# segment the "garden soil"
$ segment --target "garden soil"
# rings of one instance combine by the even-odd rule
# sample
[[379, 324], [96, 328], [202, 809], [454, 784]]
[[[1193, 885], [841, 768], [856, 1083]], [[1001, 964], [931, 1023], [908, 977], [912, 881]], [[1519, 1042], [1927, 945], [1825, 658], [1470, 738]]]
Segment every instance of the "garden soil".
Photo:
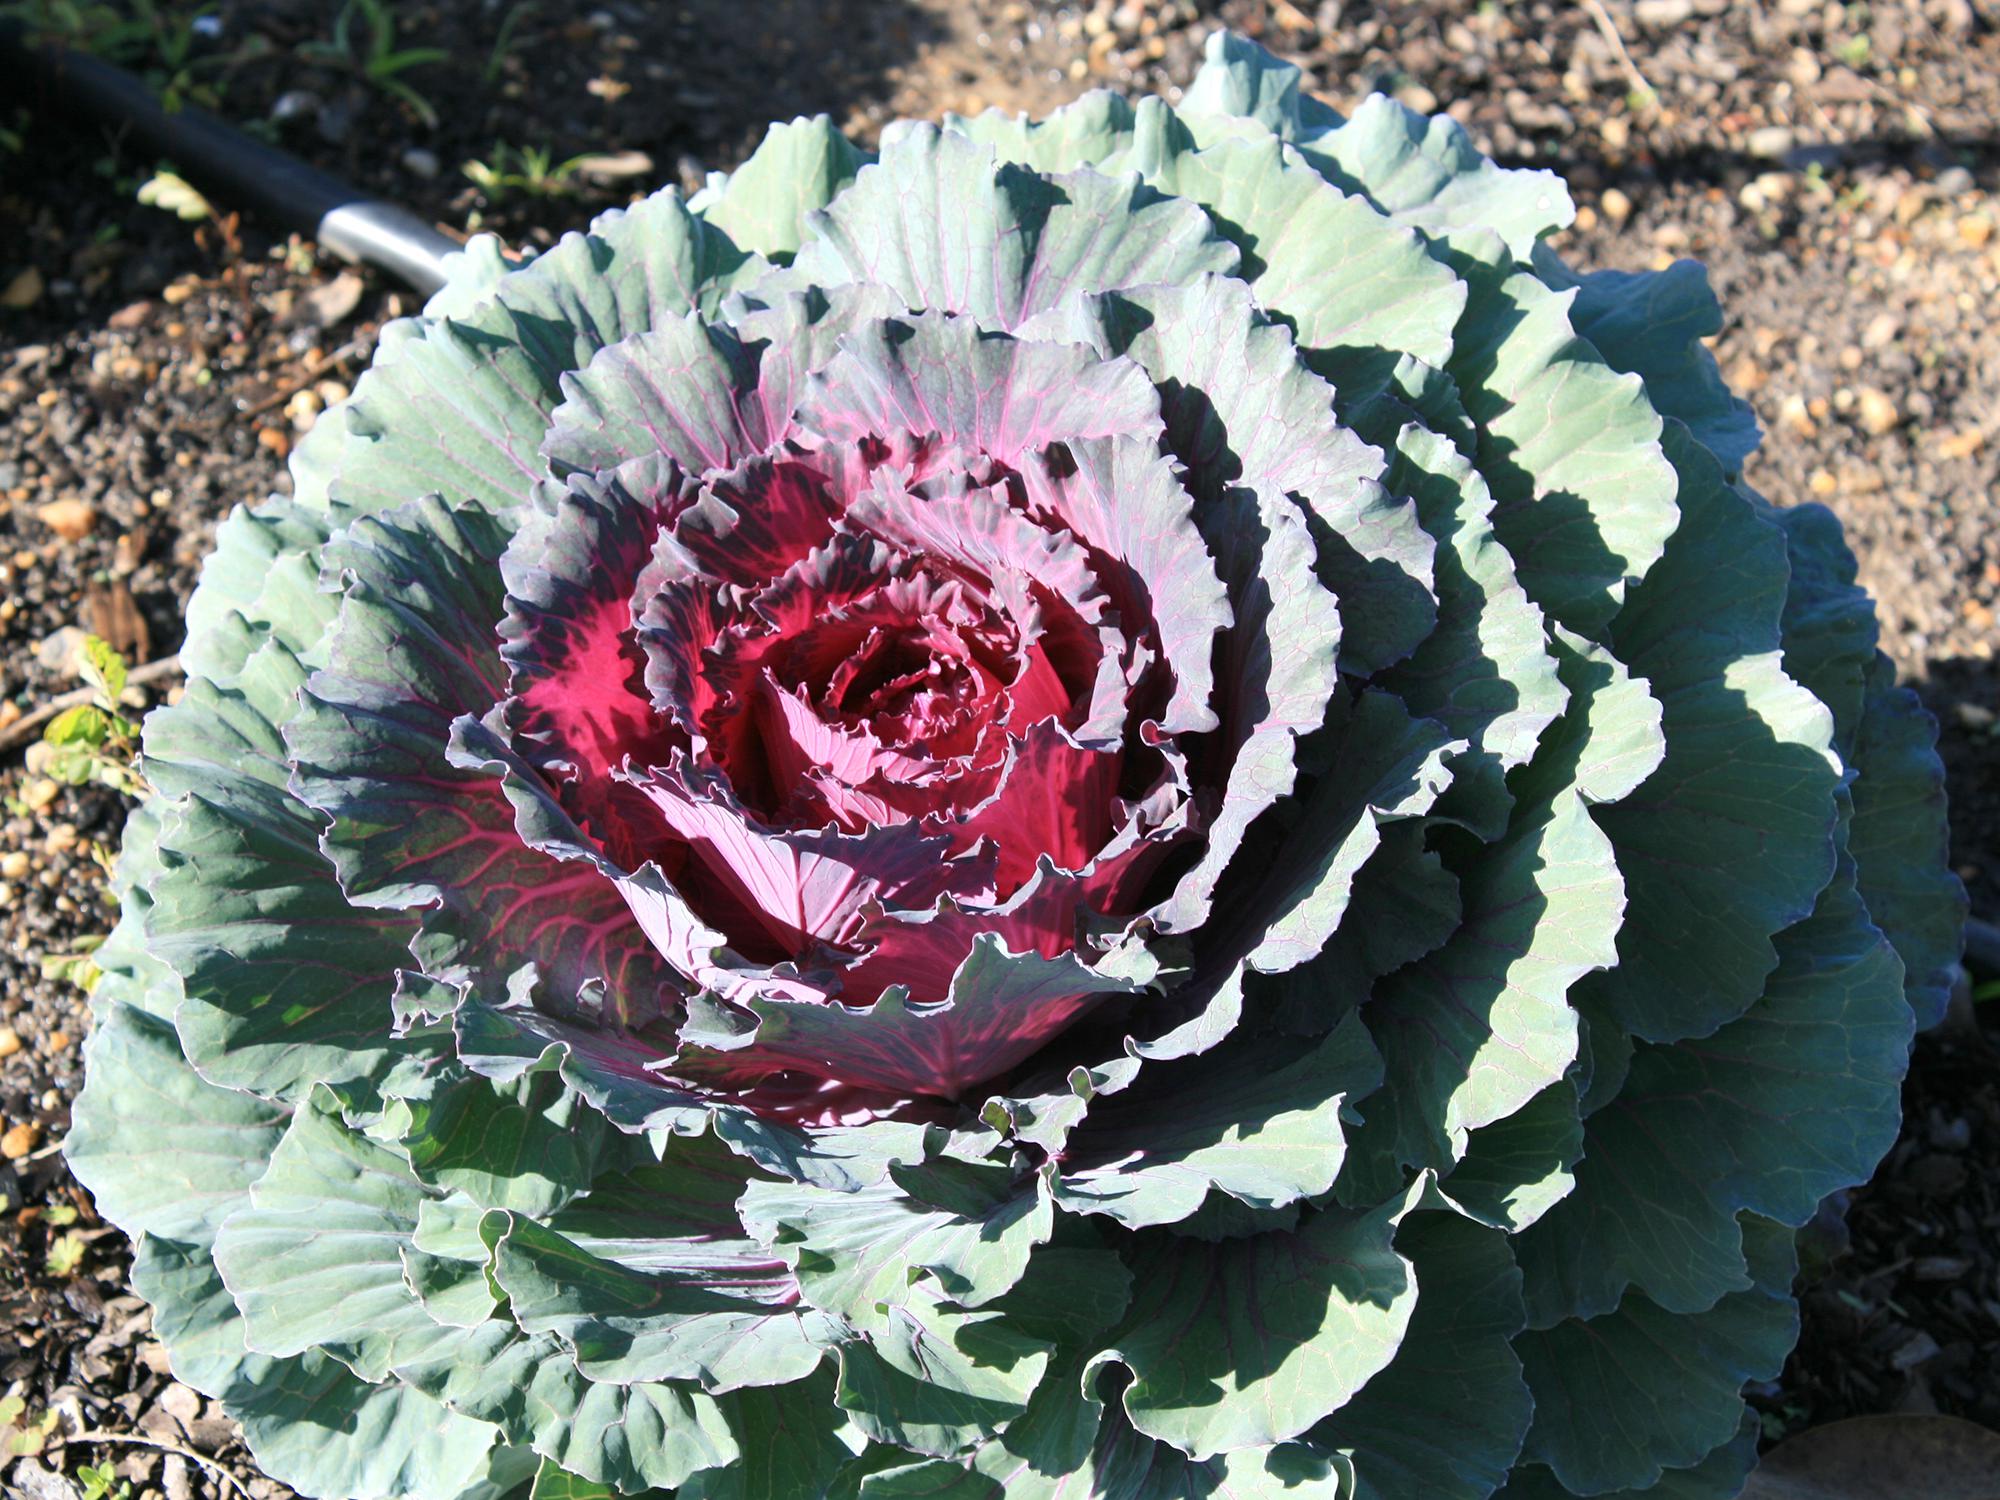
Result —
[[[458, 234], [477, 227], [537, 245], [646, 187], [740, 162], [767, 120], [823, 111], [864, 140], [894, 116], [1050, 107], [1092, 86], [1177, 94], [1215, 24], [1231, 25], [1306, 66], [1312, 87], [1341, 107], [1381, 89], [1422, 110], [1447, 109], [1502, 160], [1564, 172], [1581, 208], [1560, 249], [1582, 268], [1649, 268], [1691, 255], [1707, 264], [1729, 318], [1714, 352], [1767, 431], [1748, 477], [1777, 504], [1820, 501], [1840, 512], [1883, 612], [1885, 646], [1940, 719], [1953, 807], [1953, 853], [1980, 915], [2000, 918], [2000, 678], [1993, 659], [2000, 594], [2000, 340], [2000, 11], [1959, 0], [1841, 6], [1809, 0], [1606, 0], [1606, 4], [1344, 4], [1334, 0], [1101, 0], [1061, 8], [996, 0], [679, 0], [674, 4], [395, 3], [396, 46], [438, 46], [445, 56], [394, 75], [409, 93], [377, 90], [329, 56], [331, 5], [223, 0], [198, 25], [176, 80], [157, 51], [146, 65], [229, 118]], [[134, 199], [158, 163], [17, 93], [0, 110], [0, 730], [74, 688], [81, 635], [104, 634], [137, 664], [171, 657], [201, 557], [228, 508], [284, 488], [288, 448], [364, 369], [382, 323], [415, 306], [408, 291], [227, 216], [189, 223]], [[13, 747], [0, 754], [0, 1388], [23, 1398], [15, 1444], [44, 1447], [0, 1469], [0, 1485], [40, 1500], [80, 1497], [79, 1466], [110, 1465], [137, 1500], [288, 1493], [256, 1473], [226, 1417], [172, 1376], [127, 1280], [127, 1248], [65, 1171], [59, 1153], [90, 1021], [80, 993], [43, 970], [110, 926], [101, 860], [115, 845], [125, 806], [109, 791], [58, 787]], [[1801, 1347], [1781, 1379], [1755, 1392], [1770, 1437], [1854, 1413], [1944, 1411], [2000, 1427], [2000, 1005], [1965, 1003], [1915, 1050], [1903, 1136], [1874, 1180], [1812, 1234]], [[198, 7], [155, 0], [168, 18]]]

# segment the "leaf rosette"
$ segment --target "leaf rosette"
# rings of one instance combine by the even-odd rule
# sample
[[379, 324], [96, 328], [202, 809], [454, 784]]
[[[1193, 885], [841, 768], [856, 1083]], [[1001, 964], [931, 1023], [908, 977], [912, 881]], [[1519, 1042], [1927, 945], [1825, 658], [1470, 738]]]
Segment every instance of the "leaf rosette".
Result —
[[1296, 70], [1224, 36], [1181, 107], [1092, 95], [1038, 123], [995, 115], [894, 127], [869, 159], [819, 119], [778, 127], [734, 176], [634, 204], [518, 267], [477, 241], [424, 315], [388, 328], [372, 369], [294, 456], [294, 492], [229, 520], [189, 610], [188, 694], [145, 726], [152, 799], [133, 818], [70, 1160], [139, 1248], [135, 1275], [182, 1379], [226, 1402], [269, 1472], [314, 1496], [673, 1493], [686, 1497], [1729, 1494], [1751, 1460], [1740, 1388], [1775, 1374], [1793, 1336], [1790, 1231], [1889, 1145], [1911, 1025], [1940, 1010], [1958, 941], [1931, 724], [1876, 653], [1873, 613], [1829, 514], [1768, 507], [1739, 477], [1757, 431], [1699, 342], [1720, 320], [1699, 268], [1577, 276], [1539, 241], [1571, 213], [1556, 179], [1483, 161], [1456, 126], [1374, 98], [1346, 121], [1299, 94]]

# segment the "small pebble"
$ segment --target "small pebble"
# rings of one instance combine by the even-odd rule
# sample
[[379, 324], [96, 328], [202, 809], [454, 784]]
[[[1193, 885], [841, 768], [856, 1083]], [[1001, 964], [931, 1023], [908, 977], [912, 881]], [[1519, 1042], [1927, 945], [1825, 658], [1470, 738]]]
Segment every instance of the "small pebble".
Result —
[[8, 1128], [0, 1137], [0, 1156], [10, 1160], [19, 1160], [32, 1152], [41, 1141], [42, 1127], [35, 1121], [23, 1121]]
[[64, 541], [73, 542], [80, 540], [93, 530], [97, 521], [97, 511], [88, 502], [73, 498], [64, 498], [38, 506], [36, 514], [43, 524]]
[[1780, 126], [1767, 126], [1752, 131], [1746, 139], [1745, 148], [1750, 155], [1765, 158], [1782, 158], [1793, 149], [1795, 137], [1789, 128]]
[[0, 1027], [0, 1060], [22, 1051], [22, 1041], [13, 1027]]
[[314, 115], [321, 109], [323, 102], [318, 95], [308, 90], [296, 89], [281, 94], [270, 109], [270, 117], [275, 123], [284, 123]]
[[1857, 393], [1857, 405], [1860, 423], [1864, 431], [1877, 436], [1886, 434], [1894, 430], [1902, 419], [1895, 402], [1879, 389], [1865, 385]]

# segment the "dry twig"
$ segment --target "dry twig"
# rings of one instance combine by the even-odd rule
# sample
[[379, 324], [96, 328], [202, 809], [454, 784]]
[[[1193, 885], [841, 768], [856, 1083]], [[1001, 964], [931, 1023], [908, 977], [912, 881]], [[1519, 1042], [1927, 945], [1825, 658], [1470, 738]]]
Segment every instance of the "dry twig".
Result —
[[357, 337], [308, 366], [291, 381], [255, 403], [240, 408], [239, 415], [247, 417], [261, 414], [284, 403], [331, 371], [349, 362], [365, 352], [372, 340], [372, 335]]
[[1654, 100], [1659, 96], [1647, 81], [1631, 56], [1615, 23], [1601, 0], [1584, 0], [1585, 7], [1590, 13], [1600, 32], [1612, 49], [1633, 91]]
[[248, 1500], [248, 1493], [230, 1471], [218, 1461], [185, 1446], [139, 1434], [124, 1434], [93, 1430], [87, 1430], [70, 1435], [63, 1440], [67, 1444], [120, 1444], [146, 1447], [183, 1457], [213, 1472], [226, 1489]]
[[[0, 730], [0, 754], [4, 754], [33, 739], [40, 728], [68, 709], [93, 702], [95, 689], [85, 687], [59, 695]], [[179, 673], [180, 665], [177, 654], [131, 669], [126, 678], [127, 685], [143, 685]]]

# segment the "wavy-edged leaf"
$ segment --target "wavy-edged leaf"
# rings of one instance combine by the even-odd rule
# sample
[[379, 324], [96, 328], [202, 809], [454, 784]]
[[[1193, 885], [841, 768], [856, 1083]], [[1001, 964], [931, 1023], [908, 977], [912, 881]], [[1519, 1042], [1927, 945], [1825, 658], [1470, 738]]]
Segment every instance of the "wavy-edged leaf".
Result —
[[1498, 233], [1513, 258], [1526, 261], [1541, 235], [1570, 225], [1576, 215], [1565, 183], [1548, 170], [1501, 167], [1479, 151], [1462, 125], [1448, 115], [1424, 116], [1381, 94], [1370, 95], [1344, 123], [1301, 131], [1292, 138], [1306, 159], [1342, 189], [1362, 194], [1393, 221], [1446, 241], [1459, 234]]
[[1667, 748], [1664, 762], [1635, 793], [1596, 815], [1615, 847], [1630, 899], [1616, 966], [1584, 991], [1636, 1036], [1660, 1042], [1705, 1035], [1745, 1011], [1778, 961], [1772, 935], [1807, 917], [1835, 872], [1835, 792], [1841, 781], [1830, 710], [1786, 675], [1780, 661], [1780, 626], [1788, 575], [1784, 535], [1723, 481], [1715, 462], [1678, 423], [1669, 423], [1665, 447], [1681, 477], [1681, 522], [1658, 565], [1635, 591], [1611, 630], [1616, 655], [1649, 681], [1662, 706]]
[[1219, 28], [1206, 38], [1203, 64], [1186, 91], [1183, 108], [1190, 116], [1215, 118], [1259, 126], [1286, 141], [1335, 128], [1342, 117], [1322, 101], [1301, 91], [1301, 69], [1282, 60], [1254, 41]]
[[285, 1126], [287, 1112], [281, 1105], [205, 1082], [186, 1062], [171, 1023], [124, 1004], [102, 1011], [85, 1051], [86, 1078], [63, 1149], [72, 1169], [91, 1191], [100, 1211], [128, 1232], [204, 1244], [264, 1170]]
[[627, 1385], [591, 1381], [579, 1372], [572, 1354], [551, 1335], [526, 1336], [510, 1323], [498, 1320], [483, 1324], [445, 1358], [402, 1366], [399, 1377], [444, 1402], [450, 1409], [497, 1425], [513, 1443], [530, 1449], [585, 1480], [607, 1484], [624, 1494], [676, 1488], [698, 1473], [732, 1464], [742, 1458], [722, 1398], [711, 1396], [690, 1385], [659, 1383]]
[[1050, 1345], [1028, 1335], [1001, 1311], [966, 1311], [947, 1303], [929, 1282], [915, 1284], [901, 1300], [885, 1309], [873, 1334], [856, 1335], [839, 1342], [839, 1404], [866, 1437], [923, 1454], [947, 1456], [988, 1438], [1022, 1414], [1048, 1368]]
[[[1654, 1484], [1607, 1493], [1596, 1500], [1738, 1500], [1745, 1487], [1745, 1481], [1757, 1463], [1761, 1423], [1754, 1411], [1747, 1411], [1736, 1435], [1693, 1466], [1666, 1470]], [[1545, 1465], [1527, 1464], [1516, 1469], [1509, 1483], [1495, 1495], [1494, 1500], [1571, 1500], [1572, 1492], [1561, 1485]]]
[[597, 350], [701, 306], [712, 307], [735, 280], [754, 280], [766, 267], [690, 212], [670, 188], [626, 209], [611, 210], [493, 285], [491, 295], [457, 317], [392, 324], [377, 358], [347, 401], [331, 409], [291, 455], [295, 493], [304, 507], [364, 513], [396, 508], [423, 494], [439, 493], [503, 510], [522, 503], [547, 471], [537, 451], [560, 394], [559, 376], [585, 366]]
[[1866, 1179], [1895, 1138], [1911, 1028], [1900, 962], [1856, 895], [1850, 869], [1823, 893], [1813, 917], [1777, 936], [1780, 961], [1762, 997], [1743, 1016], [1699, 1041], [1639, 1048], [1618, 1097], [1588, 1118], [1574, 1192], [1540, 1221], [1518, 1246], [1535, 1326], [1609, 1311], [1632, 1286], [1670, 1313], [1698, 1313], [1751, 1284], [1738, 1217], [1745, 1209], [1795, 1227], [1809, 1220], [1822, 1197]]
[[527, 1500], [617, 1500], [616, 1492], [608, 1485], [598, 1481], [585, 1480], [564, 1470], [552, 1460], [543, 1457], [539, 1464]]
[[1513, 783], [1518, 800], [1508, 834], [1457, 871], [1463, 915], [1458, 932], [1442, 947], [1378, 984], [1364, 1015], [1386, 1059], [1388, 1085], [1360, 1108], [1367, 1121], [1356, 1140], [1355, 1157], [1367, 1168], [1350, 1188], [1348, 1201], [1368, 1201], [1401, 1162], [1445, 1168], [1465, 1152], [1470, 1132], [1508, 1118], [1563, 1077], [1577, 1055], [1577, 1022], [1567, 996], [1579, 977], [1611, 964], [1626, 891], [1610, 843], [1592, 818], [1591, 803], [1623, 796], [1658, 762], [1658, 708], [1641, 684], [1603, 652], [1570, 640], [1555, 643], [1570, 710]]
[[331, 1091], [319, 1088], [302, 1101], [248, 1202], [225, 1219], [214, 1243], [217, 1268], [243, 1313], [246, 1341], [258, 1353], [293, 1357], [321, 1349], [369, 1382], [381, 1382], [396, 1365], [459, 1347], [460, 1331], [436, 1323], [406, 1281], [403, 1252], [414, 1236], [426, 1191], [403, 1158], [347, 1126]]
[[881, 1180], [853, 1191], [831, 1190], [805, 1183], [751, 1181], [743, 1193], [740, 1210], [748, 1231], [795, 1269], [800, 1289], [809, 1304], [847, 1319], [866, 1332], [887, 1328], [889, 1312], [909, 1298], [917, 1281], [928, 1277], [951, 1301], [974, 1308], [1004, 1295], [1024, 1274], [1034, 1247], [1047, 1241], [1054, 1220], [1051, 1204], [1038, 1179], [1026, 1179], [1009, 1163], [939, 1154], [917, 1162], [890, 1162]]
[[1776, 1377], [1797, 1336], [1797, 1310], [1788, 1292], [1796, 1263], [1790, 1229], [1754, 1219], [1744, 1225], [1754, 1287], [1728, 1295], [1704, 1312], [1671, 1314], [1637, 1293], [1628, 1294], [1615, 1310], [1588, 1320], [1575, 1319], [1519, 1336], [1514, 1344], [1535, 1399], [1535, 1420], [1524, 1447], [1523, 1459], [1546, 1465], [1570, 1492], [1589, 1495], [1650, 1487], [1667, 1471], [1692, 1469], [1738, 1434], [1745, 1411], [1740, 1391], [1746, 1382]]
[[1452, 257], [1471, 294], [1445, 369], [1457, 383], [1466, 411], [1478, 428], [1478, 466], [1496, 499], [1492, 522], [1530, 598], [1559, 623], [1596, 639], [1624, 601], [1629, 580], [1648, 576], [1676, 528], [1675, 472], [1660, 448], [1661, 420], [1647, 400], [1639, 376], [1616, 373], [1575, 330], [1569, 316], [1570, 294], [1553, 292], [1529, 273], [1514, 270], [1496, 240], [1480, 240]]
[[1577, 276], [1552, 250], [1538, 246], [1533, 262], [1536, 273], [1555, 290], [1577, 289], [1570, 316], [1575, 327], [1616, 370], [1640, 375], [1653, 406], [1663, 415], [1681, 421], [1732, 477], [1737, 474], [1762, 437], [1749, 402], [1730, 393], [1704, 340], [1722, 330], [1723, 315], [1701, 263], [1682, 258], [1663, 270], [1637, 272], [1603, 271]]
[[[1329, 181], [1261, 130], [1215, 131], [1198, 114], [1174, 111], [1156, 98], [1130, 104], [1091, 96], [1041, 122], [1018, 122], [996, 115], [948, 120], [947, 130], [992, 147], [1005, 158], [1056, 172], [1081, 166], [1107, 172], [1136, 172], [1150, 187], [1203, 207], [1221, 235], [1243, 252], [1239, 275], [1263, 305], [1290, 325], [1314, 369], [1334, 380], [1345, 400], [1356, 400], [1382, 387], [1403, 354], [1439, 364], [1447, 354], [1465, 294], [1447, 268], [1430, 259], [1419, 237]], [[1160, 280], [1167, 285], [1186, 284], [1185, 277]]]
[[[629, 1249], [635, 1265], [616, 1258], [626, 1239], [602, 1247], [513, 1213], [490, 1222], [485, 1231], [492, 1244], [494, 1280], [508, 1297], [512, 1318], [528, 1333], [552, 1333], [571, 1351], [579, 1370], [593, 1382], [632, 1386], [688, 1381], [716, 1393], [751, 1385], [785, 1384], [806, 1377], [820, 1361], [822, 1351], [794, 1307], [795, 1285], [788, 1268], [746, 1240], [680, 1240], [664, 1236]], [[670, 1191], [671, 1175], [660, 1186]]]
[[741, 1454], [736, 1461], [698, 1473], [676, 1492], [675, 1500], [799, 1500], [824, 1495], [836, 1472], [850, 1460], [857, 1441], [834, 1400], [835, 1375], [830, 1367], [823, 1366], [808, 1379], [787, 1385], [744, 1388], [721, 1397], [720, 1403]]
[[825, 210], [808, 216], [808, 236], [793, 264], [799, 276], [826, 286], [873, 282], [895, 289], [911, 308], [969, 313], [986, 326], [1010, 330], [1073, 295], [1159, 283], [1180, 284], [1208, 271], [1234, 272], [1238, 259], [1235, 248], [1214, 234], [1206, 216], [1192, 204], [1168, 199], [1132, 180], [1078, 170], [1056, 181], [996, 160], [992, 150], [961, 135], [920, 124], [886, 141], [880, 158]]
[[419, 1086], [401, 1090], [390, 1117], [399, 1147], [419, 1180], [444, 1191], [461, 1194], [483, 1208], [505, 1208], [540, 1217], [554, 1211], [588, 1190], [605, 1153], [605, 1121], [587, 1109], [551, 1068], [532, 1070], [509, 1082], [493, 1082], [447, 1065], [432, 1070]]
[[770, 258], [791, 256], [804, 241], [806, 216], [827, 206], [853, 179], [866, 159], [823, 114], [772, 125], [750, 157], [720, 183], [705, 190], [688, 204], [708, 224], [720, 229], [740, 249]]
[[1471, 747], [1454, 762], [1455, 787], [1447, 802], [1450, 815], [1489, 839], [1504, 831], [1509, 798], [1499, 775], [1529, 760], [1542, 734], [1566, 705], [1567, 695], [1545, 641], [1545, 620], [1517, 580], [1512, 560], [1496, 540], [1491, 519], [1494, 502], [1484, 479], [1450, 439], [1412, 420], [1396, 425], [1401, 403], [1386, 403], [1378, 416], [1360, 426], [1390, 454], [1384, 483], [1392, 494], [1412, 498], [1425, 530], [1439, 542], [1436, 567], [1437, 624], [1409, 660], [1393, 666], [1383, 680], [1415, 713], [1434, 719]]
[[1351, 1100], [1374, 1090], [1381, 1078], [1381, 1062], [1359, 1018], [1350, 1015], [1322, 1043], [1303, 1052], [1291, 1038], [1264, 1039], [1146, 1068], [1132, 1088], [1097, 1102], [1065, 1151], [1055, 1186], [1056, 1204], [1069, 1211], [1104, 1215], [1131, 1229], [1176, 1223], [1195, 1213], [1214, 1189], [1256, 1209], [1283, 1207], [1330, 1191], [1344, 1153], [1344, 1120]]
[[525, 1482], [533, 1467], [502, 1447], [497, 1428], [453, 1411], [405, 1384], [366, 1384], [334, 1358], [315, 1352], [291, 1359], [247, 1353], [238, 1312], [206, 1252], [183, 1243], [150, 1239], [142, 1242], [133, 1283], [155, 1308], [154, 1333], [170, 1347], [177, 1376], [220, 1401], [239, 1424], [254, 1457], [264, 1472], [306, 1494], [350, 1496], [355, 1500], [459, 1500], [497, 1478], [506, 1486]]
[[1400, 1198], [1364, 1215], [1318, 1210], [1297, 1229], [1211, 1243], [1154, 1233], [1134, 1247], [1134, 1306], [1090, 1368], [1117, 1361], [1134, 1375], [1122, 1396], [1123, 1411], [1137, 1430], [1196, 1458], [1288, 1441], [1339, 1408], [1393, 1359], [1419, 1298], [1409, 1261], [1393, 1248], [1395, 1228], [1407, 1205]]
[[1936, 751], [1937, 724], [1912, 691], [1896, 686], [1893, 666], [1878, 653], [1871, 662], [1854, 754], [1856, 775], [1848, 850], [1857, 867], [1859, 888], [1871, 917], [1893, 945], [1905, 968], [1905, 991], [1920, 1030], [1938, 1024], [1945, 1015], [1963, 945], [1966, 892], [1948, 863], [1949, 833], [1942, 766]]
[[190, 681], [230, 682], [249, 654], [266, 639], [276, 639], [297, 655], [306, 653], [323, 631], [337, 603], [317, 594], [317, 566], [312, 555], [329, 535], [326, 519], [294, 502], [275, 497], [255, 506], [238, 506], [217, 527], [214, 548], [203, 561], [199, 583], [186, 609], [187, 638], [180, 655]]
[[277, 1098], [295, 1098], [315, 1083], [372, 1080], [425, 1046], [418, 1038], [394, 1038], [387, 1025], [397, 968], [408, 961], [409, 922], [398, 914], [358, 909], [347, 900], [319, 847], [320, 817], [292, 796], [239, 772], [178, 804], [164, 817], [160, 837], [162, 867], [145, 920], [150, 950], [178, 974], [184, 992], [175, 1020], [188, 1057], [211, 1081]]
[[1421, 1291], [1404, 1340], [1392, 1361], [1349, 1402], [1313, 1429], [1307, 1438], [1314, 1447], [1341, 1453], [1354, 1469], [1351, 1500], [1483, 1500], [1506, 1479], [1527, 1431], [1533, 1406], [1510, 1342], [1522, 1325], [1520, 1280], [1504, 1235], [1448, 1212], [1411, 1215], [1399, 1232], [1396, 1245], [1411, 1261]]

